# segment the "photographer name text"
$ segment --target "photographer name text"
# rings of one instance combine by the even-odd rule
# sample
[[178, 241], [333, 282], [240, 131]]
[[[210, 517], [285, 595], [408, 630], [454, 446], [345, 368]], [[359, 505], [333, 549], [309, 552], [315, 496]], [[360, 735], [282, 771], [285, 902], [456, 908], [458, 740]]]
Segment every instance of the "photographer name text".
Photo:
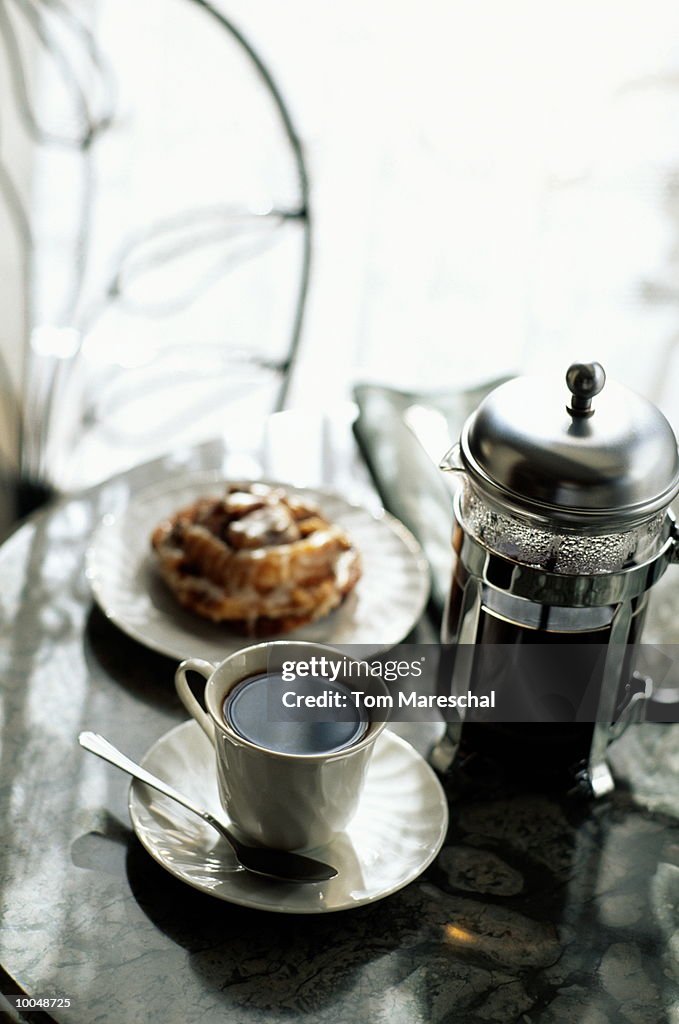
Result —
[[310, 695], [301, 695], [292, 691], [286, 691], [282, 696], [282, 705], [288, 709], [340, 709], [348, 707], [350, 699], [357, 708], [369, 710], [376, 709], [413, 708], [495, 708], [495, 691], [491, 690], [488, 694], [480, 696], [469, 691], [465, 694], [453, 695], [425, 695], [414, 691], [400, 692], [396, 695], [377, 695], [358, 690], [352, 690], [345, 694], [336, 691], [324, 690], [318, 694]]

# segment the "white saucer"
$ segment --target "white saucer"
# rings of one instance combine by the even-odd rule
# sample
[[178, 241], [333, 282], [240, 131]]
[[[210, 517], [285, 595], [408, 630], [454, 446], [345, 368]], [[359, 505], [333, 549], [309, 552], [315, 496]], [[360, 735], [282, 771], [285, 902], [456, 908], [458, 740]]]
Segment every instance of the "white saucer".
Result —
[[[150, 548], [150, 533], [161, 520], [201, 496], [223, 494], [224, 474], [219, 470], [175, 474], [134, 495], [120, 514], [106, 514], [87, 553], [87, 576], [98, 604], [109, 619], [132, 638], [154, 650], [178, 660], [196, 656], [217, 662], [254, 641], [231, 630], [228, 625], [210, 622], [182, 608], [160, 578]], [[361, 553], [363, 574], [355, 589], [338, 609], [326, 617], [275, 639], [287, 638], [336, 645], [362, 644], [362, 657], [372, 656], [401, 642], [421, 616], [429, 594], [429, 569], [420, 545], [404, 525], [384, 511], [376, 515], [328, 491], [296, 488], [286, 484], [285, 489], [318, 504], [329, 519], [345, 528]]]
[[[434, 772], [409, 744], [386, 729], [377, 739], [359, 808], [347, 831], [314, 855], [338, 868], [338, 875], [328, 882], [298, 885], [269, 881], [239, 868], [227, 843], [197, 816], [136, 780], [130, 788], [129, 807], [133, 827], [144, 847], [169, 872], [190, 885], [225, 901], [271, 912], [307, 914], [337, 911], [370, 903], [390, 895], [414, 880], [435, 858], [445, 837], [449, 820], [446, 798]], [[188, 721], [170, 730], [152, 746], [141, 764], [222, 818], [215, 778], [213, 748], [195, 721]]]

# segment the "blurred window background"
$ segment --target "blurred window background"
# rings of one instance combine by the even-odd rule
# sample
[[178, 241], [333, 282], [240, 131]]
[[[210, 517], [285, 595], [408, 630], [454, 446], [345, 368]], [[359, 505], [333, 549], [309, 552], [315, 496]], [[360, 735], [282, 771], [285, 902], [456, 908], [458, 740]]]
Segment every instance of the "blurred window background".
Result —
[[[4, 462], [66, 489], [87, 484], [178, 445], [222, 435], [245, 445], [258, 420], [281, 401], [327, 411], [349, 401], [353, 383], [365, 379], [414, 390], [453, 391], [520, 370], [562, 372], [574, 358], [597, 358], [610, 374], [656, 400], [677, 427], [679, 407], [679, 6], [664, 0], [570, 0], [464, 3], [452, 0], [317, 4], [304, 0], [221, 0], [213, 7], [194, 0], [0, 0], [0, 272], [1, 440]], [[214, 16], [222, 11], [250, 42], [279, 87], [303, 146], [310, 182], [310, 222], [294, 139], [254, 56]], [[300, 347], [288, 382], [288, 368], [304, 286], [305, 247], [311, 223], [313, 255]]]

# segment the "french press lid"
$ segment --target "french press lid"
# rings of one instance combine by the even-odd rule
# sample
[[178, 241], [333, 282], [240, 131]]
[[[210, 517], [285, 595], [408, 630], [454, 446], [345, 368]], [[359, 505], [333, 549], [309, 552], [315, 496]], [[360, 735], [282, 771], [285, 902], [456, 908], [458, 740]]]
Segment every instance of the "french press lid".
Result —
[[556, 379], [518, 376], [492, 391], [465, 423], [458, 454], [461, 466], [484, 496], [501, 505], [557, 524], [621, 528], [636, 524], [669, 505], [679, 491], [679, 457], [676, 437], [668, 421], [655, 405], [626, 387], [608, 381], [599, 363], [573, 363], [566, 374], [567, 391]]

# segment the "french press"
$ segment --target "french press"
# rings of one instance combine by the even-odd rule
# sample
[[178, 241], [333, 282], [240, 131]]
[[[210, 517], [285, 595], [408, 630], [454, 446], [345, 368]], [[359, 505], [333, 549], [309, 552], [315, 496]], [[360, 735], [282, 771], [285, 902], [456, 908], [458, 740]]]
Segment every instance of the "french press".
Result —
[[[493, 390], [464, 424], [460, 440], [446, 455], [440, 467], [461, 475], [454, 508], [452, 583], [444, 616], [442, 642], [452, 653], [444, 683], [452, 695], [475, 691], [482, 661], [500, 697], [512, 697], [513, 721], [479, 725], [457, 717], [434, 752], [433, 763], [441, 769], [451, 762], [467, 729], [483, 736], [486, 750], [531, 762], [534, 771], [553, 766], [596, 797], [614, 788], [606, 757], [607, 746], [626, 720], [639, 716], [653, 683], [635, 670], [634, 652], [640, 641], [649, 592], [672, 561], [678, 561], [679, 542], [670, 504], [679, 491], [679, 458], [675, 433], [657, 406], [630, 390], [607, 379], [599, 363], [577, 364], [567, 369], [567, 390], [556, 380], [518, 376]], [[548, 723], [520, 722], [531, 685], [524, 676], [536, 662], [520, 658], [537, 649], [558, 652], [547, 673], [566, 672], [576, 692], [586, 676], [591, 710], [587, 722], [572, 714]]]

